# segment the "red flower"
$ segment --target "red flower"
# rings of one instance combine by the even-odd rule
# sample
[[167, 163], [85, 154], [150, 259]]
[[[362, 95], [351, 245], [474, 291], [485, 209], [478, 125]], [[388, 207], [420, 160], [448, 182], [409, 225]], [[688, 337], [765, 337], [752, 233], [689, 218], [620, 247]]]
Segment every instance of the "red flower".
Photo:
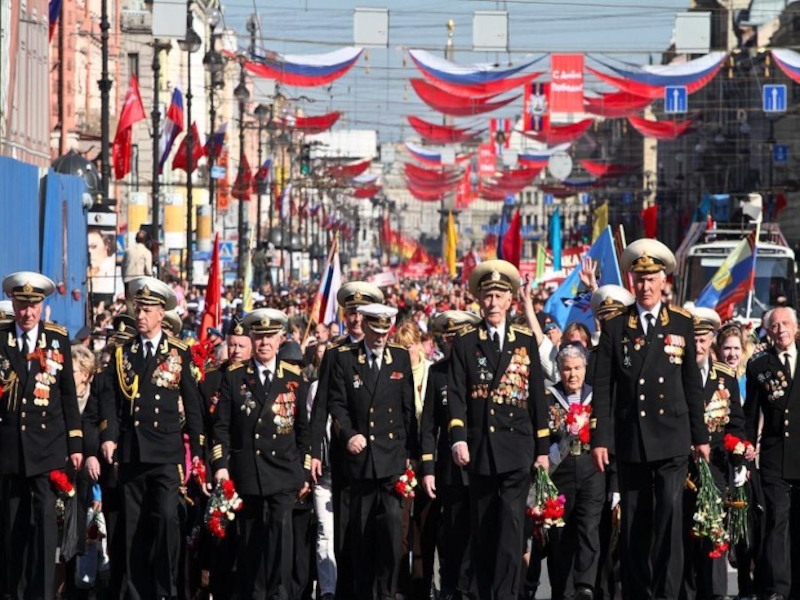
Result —
[[236, 495], [236, 491], [232, 480], [226, 480], [222, 482], [222, 488], [226, 498], [230, 500]]
[[75, 492], [74, 486], [72, 484], [64, 471], [57, 470], [55, 471], [51, 471], [49, 477], [51, 485], [57, 493], [63, 493], [71, 497]]
[[724, 446], [727, 451], [733, 453], [736, 447], [741, 441], [739, 438], [729, 433], [724, 436]]
[[5, 390], [4, 389], [1, 385], [0, 388], [0, 397], [1, 399], [3, 395]]

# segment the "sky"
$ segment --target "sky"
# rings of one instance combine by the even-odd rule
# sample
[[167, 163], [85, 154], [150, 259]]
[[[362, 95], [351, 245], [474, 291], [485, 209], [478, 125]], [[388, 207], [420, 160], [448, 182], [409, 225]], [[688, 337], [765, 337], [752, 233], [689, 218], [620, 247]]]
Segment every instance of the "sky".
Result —
[[[428, 108], [419, 100], [408, 82], [408, 78], [420, 76], [404, 49], [419, 48], [443, 55], [447, 37], [447, 21], [454, 19], [455, 62], [480, 63], [518, 64], [524, 60], [552, 52], [580, 52], [601, 54], [638, 64], [659, 63], [661, 54], [669, 45], [677, 13], [686, 10], [690, 0], [510, 0], [498, 2], [477, 0], [222, 0], [225, 25], [246, 36], [244, 24], [250, 14], [257, 14], [261, 24], [260, 42], [263, 49], [290, 54], [319, 54], [353, 44], [353, 12], [356, 6], [389, 8], [389, 49], [370, 49], [347, 75], [325, 89], [286, 88], [285, 92], [291, 97], [305, 96], [315, 101], [296, 100], [307, 115], [318, 115], [333, 110], [343, 111], [344, 115], [336, 129], [378, 129], [380, 142], [402, 142], [413, 133], [406, 121], [408, 114], [439, 123], [443, 117]], [[506, 10], [509, 14], [509, 53], [472, 52], [472, 13], [482, 10]], [[513, 118], [522, 114], [522, 103], [521, 98], [491, 116]], [[587, 80], [587, 88], [608, 91], [595, 81]], [[455, 123], [466, 126], [481, 122], [474, 119], [459, 119]], [[539, 64], [549, 68], [549, 60]]]

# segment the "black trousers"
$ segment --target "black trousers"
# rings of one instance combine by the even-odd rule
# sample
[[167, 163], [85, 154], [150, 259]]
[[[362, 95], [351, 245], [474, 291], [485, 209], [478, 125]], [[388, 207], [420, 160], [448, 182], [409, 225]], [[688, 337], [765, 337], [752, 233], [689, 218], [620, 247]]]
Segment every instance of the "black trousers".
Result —
[[479, 598], [483, 600], [516, 600], [522, 555], [524, 546], [523, 541], [526, 498], [531, 484], [530, 472], [527, 468], [506, 473], [487, 476], [470, 473], [470, 495], [471, 519], [473, 535], [473, 565]]
[[622, 588], [624, 600], [639, 600], [649, 598], [656, 600], [677, 600], [680, 593], [683, 570], [683, 491], [688, 470], [688, 457], [683, 456], [647, 463], [634, 463], [618, 462], [622, 515], [620, 547]]
[[763, 592], [766, 596], [775, 593], [789, 597], [792, 585], [792, 547], [790, 531], [790, 520], [793, 490], [797, 490], [800, 481], [787, 480], [766, 474], [762, 470], [761, 481], [766, 505], [765, 510], [766, 525], [761, 566]]
[[565, 595], [571, 597], [577, 587], [594, 589], [601, 551], [599, 529], [605, 494], [605, 477], [590, 464], [590, 454], [566, 457], [552, 474], [553, 481], [561, 494], [565, 495], [566, 501], [563, 528], [550, 528], [547, 535], [550, 546], [548, 561], [548, 570], [553, 600], [561, 600]]
[[54, 596], [55, 566], [56, 550], [58, 542], [58, 530], [56, 510], [56, 495], [52, 490], [48, 473], [30, 477], [8, 475], [2, 476], [2, 491], [0, 497], [2, 510], [3, 560], [6, 599], [15, 600], [52, 600]]
[[177, 583], [181, 537], [179, 510], [179, 493], [180, 479], [178, 466], [174, 464], [122, 464], [119, 468], [119, 481], [123, 502], [124, 549], [125, 579], [123, 586], [123, 596], [129, 600], [152, 600], [156, 598], [177, 596]]
[[362, 480], [351, 482], [351, 498], [352, 556], [353, 564], [358, 566], [355, 573], [356, 593], [354, 597], [360, 600], [384, 599], [395, 598], [401, 555], [400, 551], [402, 530], [402, 500], [393, 490], [393, 478], [375, 480]]
[[341, 598], [355, 598], [355, 573], [352, 562], [353, 550], [351, 546], [352, 532], [350, 526], [351, 509], [350, 504], [350, 482], [345, 475], [343, 463], [344, 459], [342, 446], [337, 437], [332, 437], [330, 445], [330, 462], [331, 486], [334, 526], [334, 552], [336, 559], [337, 574], [336, 595]]
[[438, 544], [440, 568], [440, 585], [442, 593], [454, 593], [458, 591], [466, 595], [469, 589], [470, 541], [471, 532], [470, 525], [470, 513], [469, 490], [468, 486], [440, 486], [437, 491], [437, 498], [441, 505], [440, 526]]
[[242, 600], [289, 600], [291, 594], [293, 562], [293, 548], [292, 509], [294, 504], [295, 492], [287, 491], [265, 497], [255, 496], [243, 496], [243, 507], [235, 521], [238, 525], [239, 552], [238, 557], [238, 574]]

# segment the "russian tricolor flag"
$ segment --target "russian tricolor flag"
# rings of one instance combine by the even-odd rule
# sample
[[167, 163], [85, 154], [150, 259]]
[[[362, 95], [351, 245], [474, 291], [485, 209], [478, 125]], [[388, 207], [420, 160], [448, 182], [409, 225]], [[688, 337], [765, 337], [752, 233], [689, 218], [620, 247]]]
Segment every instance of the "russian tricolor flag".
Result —
[[160, 154], [159, 165], [159, 173], [163, 172], [163, 167], [167, 160], [177, 136], [183, 131], [184, 114], [183, 103], [183, 97], [179, 88], [175, 87], [160, 133], [159, 150]]
[[224, 150], [226, 143], [226, 139], [227, 121], [218, 128], [206, 142], [205, 151], [205, 155], [210, 158], [211, 157], [210, 146], [213, 139], [214, 159], [218, 159]]

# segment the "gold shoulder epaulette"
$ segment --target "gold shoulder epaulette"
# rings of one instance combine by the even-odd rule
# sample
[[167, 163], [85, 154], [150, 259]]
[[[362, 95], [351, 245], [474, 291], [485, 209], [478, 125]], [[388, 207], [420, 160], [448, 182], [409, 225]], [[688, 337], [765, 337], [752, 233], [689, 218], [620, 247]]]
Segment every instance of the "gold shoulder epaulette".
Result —
[[58, 324], [50, 322], [45, 322], [44, 325], [45, 330], [56, 332], [64, 336], [68, 336], [68, 330], [64, 327]]
[[351, 350], [356, 344], [357, 346], [357, 341], [356, 343], [339, 345], [334, 347], [340, 352], [345, 352]]
[[246, 365], [248, 361], [238, 361], [240, 362], [230, 363], [228, 366], [226, 371], [231, 372], [240, 368]]
[[726, 374], [732, 377], [736, 377], [736, 373], [730, 366], [723, 362], [713, 361], [713, 368], [718, 371]]
[[182, 350], [188, 350], [189, 348], [188, 344], [177, 338], [173, 336], [169, 335], [167, 337], [170, 343], [175, 346]]
[[6, 319], [0, 320], [0, 331], [4, 330], [9, 329], [13, 326], [15, 322], [13, 318], [9, 318], [11, 319]]
[[691, 313], [690, 313], [685, 309], [681, 307], [672, 305], [669, 305], [668, 307], [670, 311], [680, 314], [686, 317], [691, 319], [692, 317]]
[[341, 347], [342, 343], [342, 341], [338, 341], [330, 343], [326, 349], [326, 352], [336, 349]]
[[395, 343], [391, 342], [387, 344], [390, 347], [404, 350], [408, 349], [406, 347]]
[[606, 322], [609, 322], [616, 319], [620, 317], [628, 314], [627, 310], [623, 309], [620, 310], [615, 312], [607, 317]]
[[529, 336], [533, 336], [532, 330], [526, 326], [514, 324], [510, 328], [516, 332], [519, 333]]
[[458, 335], [462, 337], [476, 330], [476, 328], [472, 325], [468, 325], [460, 330]]
[[298, 366], [286, 361], [280, 361], [279, 369], [283, 369], [292, 373], [299, 376], [302, 374], [302, 369]]

